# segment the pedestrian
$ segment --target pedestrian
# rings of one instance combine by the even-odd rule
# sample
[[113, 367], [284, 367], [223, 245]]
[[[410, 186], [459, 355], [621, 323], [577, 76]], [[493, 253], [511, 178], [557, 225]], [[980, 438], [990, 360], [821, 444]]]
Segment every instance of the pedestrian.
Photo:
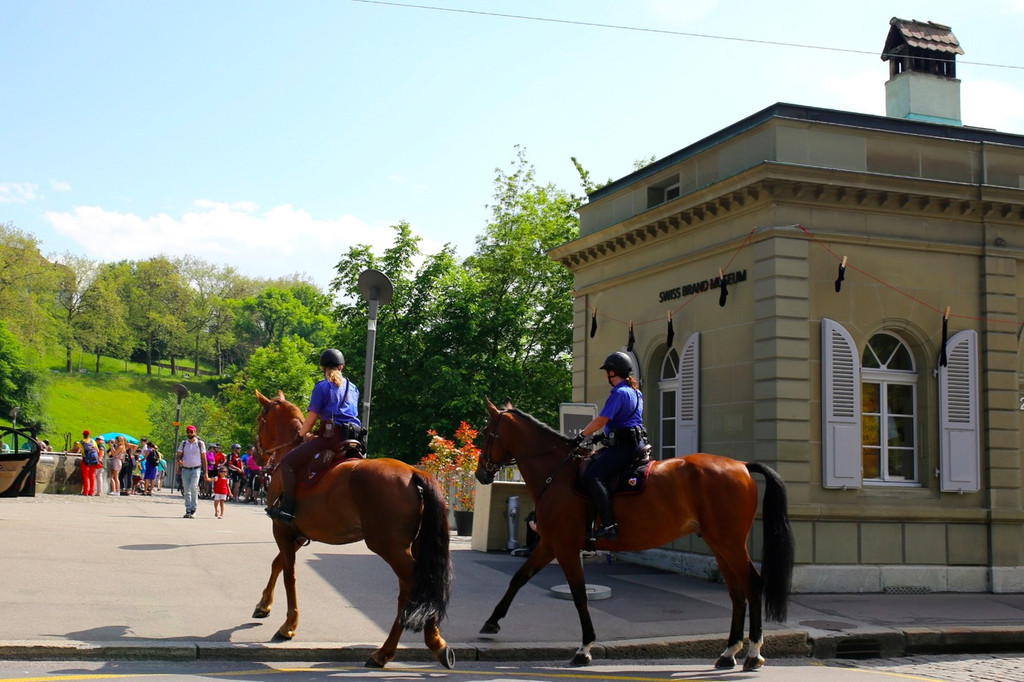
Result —
[[93, 495], [98, 496], [102, 495], [103, 480], [102, 475], [104, 471], [106, 456], [106, 444], [103, 436], [97, 436], [95, 439], [96, 446], [98, 451], [99, 461], [93, 472], [94, 479], [93, 486]]
[[120, 485], [120, 496], [126, 496], [131, 494], [132, 478], [132, 473], [139, 448], [136, 444], [126, 443], [124, 458], [121, 466], [119, 486]]
[[617, 539], [617, 525], [613, 513], [610, 494], [607, 487], [607, 479], [630, 462], [638, 449], [647, 439], [643, 424], [643, 397], [632, 374], [632, 362], [626, 353], [620, 351], [608, 355], [600, 369], [606, 372], [606, 377], [612, 388], [599, 415], [586, 425], [576, 439], [578, 445], [584, 438], [603, 430], [608, 438], [609, 446], [597, 451], [584, 475], [585, 486], [593, 501], [601, 519], [601, 526], [593, 533], [593, 539]]
[[213, 496], [215, 515], [216, 518], [223, 518], [225, 506], [225, 501], [230, 494], [228, 474], [227, 468], [222, 466], [218, 469], [216, 478], [213, 484]]
[[99, 464], [99, 451], [95, 442], [91, 437], [89, 429], [85, 429], [82, 433], [82, 439], [73, 443], [71, 453], [76, 454], [81, 453], [80, 467], [82, 478], [82, 486], [81, 496], [95, 496], [95, 471]]
[[162, 457], [156, 444], [151, 444], [145, 460], [145, 467], [143, 476], [144, 480], [144, 494], [148, 496], [152, 495], [153, 489], [157, 476], [159, 465]]
[[124, 462], [127, 449], [127, 442], [124, 436], [117, 436], [108, 454], [108, 459], [110, 462], [110, 495], [119, 495], [121, 488], [120, 481], [121, 473]]
[[208, 482], [209, 478], [205, 467], [206, 455], [206, 445], [197, 436], [197, 431], [195, 425], [187, 425], [186, 430], [186, 439], [179, 444], [176, 453], [176, 462], [181, 473], [185, 507], [184, 518], [193, 518], [197, 508], [198, 484], [201, 476]]
[[245, 467], [247, 480], [246, 484], [247, 496], [247, 502], [253, 502], [256, 497], [258, 492], [257, 479], [260, 475], [262, 468], [258, 463], [255, 453], [255, 446], [251, 445], [247, 448], [244, 458]]
[[305, 469], [312, 457], [323, 450], [332, 450], [345, 439], [361, 440], [365, 434], [358, 416], [359, 390], [351, 381], [342, 375], [345, 362], [343, 354], [337, 349], [326, 349], [321, 354], [319, 364], [325, 378], [314, 386], [305, 420], [299, 427], [297, 438], [302, 439], [308, 436], [319, 419], [320, 425], [313, 437], [306, 440], [285, 455], [279, 465], [282, 484], [279, 507], [265, 509], [267, 513], [277, 519], [287, 523], [294, 522], [296, 473]]
[[228, 455], [226, 463], [231, 487], [230, 500], [237, 502], [242, 482], [246, 476], [243, 467], [243, 458], [241, 454], [241, 446], [238, 442], [231, 446], [231, 453]]
[[166, 460], [161, 456], [158, 465], [155, 488], [158, 492], [162, 490], [165, 478], [166, 478], [166, 469], [167, 465]]

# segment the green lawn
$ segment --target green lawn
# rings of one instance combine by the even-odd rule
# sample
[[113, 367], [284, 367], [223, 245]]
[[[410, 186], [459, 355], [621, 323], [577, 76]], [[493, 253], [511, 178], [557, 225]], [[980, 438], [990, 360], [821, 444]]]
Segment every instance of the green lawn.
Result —
[[[100, 374], [95, 373], [95, 357], [82, 357], [81, 368], [88, 371], [79, 372], [79, 358], [77, 354], [73, 358], [75, 371], [69, 375], [65, 371], [65, 359], [63, 353], [47, 355], [46, 365], [50, 372], [45, 401], [45, 408], [51, 428], [38, 436], [42, 439], [48, 439], [55, 450], [61, 450], [81, 437], [82, 429], [89, 429], [93, 435], [114, 431], [126, 433], [138, 437], [149, 435], [153, 428], [147, 415], [151, 401], [173, 395], [172, 385], [182, 383], [192, 392], [207, 395], [216, 394], [217, 380], [208, 378], [203, 381], [185, 377], [184, 371], [173, 377], [169, 370], [154, 367], [154, 375], [147, 375], [145, 364], [128, 362], [126, 371], [126, 361], [103, 357], [100, 364]], [[10, 424], [9, 419], [0, 422]]]

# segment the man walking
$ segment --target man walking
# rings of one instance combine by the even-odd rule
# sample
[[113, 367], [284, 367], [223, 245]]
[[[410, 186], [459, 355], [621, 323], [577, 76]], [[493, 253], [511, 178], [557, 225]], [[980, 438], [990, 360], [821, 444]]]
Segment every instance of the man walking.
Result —
[[184, 518], [194, 518], [197, 507], [199, 479], [201, 475], [208, 483], [210, 479], [205, 468], [206, 454], [206, 446], [204, 442], [197, 438], [196, 427], [189, 424], [186, 429], [187, 438], [179, 444], [176, 454], [176, 461], [181, 472], [182, 486], [184, 495], [185, 511]]

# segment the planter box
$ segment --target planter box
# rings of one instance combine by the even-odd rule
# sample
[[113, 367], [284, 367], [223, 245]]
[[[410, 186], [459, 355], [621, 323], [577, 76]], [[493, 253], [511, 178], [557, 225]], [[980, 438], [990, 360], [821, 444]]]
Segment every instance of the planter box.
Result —
[[505, 512], [508, 497], [515, 496], [519, 497], [518, 534], [517, 538], [519, 546], [525, 546], [526, 525], [525, 518], [534, 508], [534, 503], [525, 483], [496, 481], [487, 487], [475, 481], [475, 511], [474, 515], [471, 548], [480, 552], [495, 551], [507, 552], [508, 532], [508, 523]]

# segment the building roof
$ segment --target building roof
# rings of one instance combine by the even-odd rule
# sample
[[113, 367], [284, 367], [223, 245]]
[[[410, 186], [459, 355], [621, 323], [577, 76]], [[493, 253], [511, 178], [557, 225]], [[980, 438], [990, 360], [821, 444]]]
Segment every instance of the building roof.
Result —
[[906, 20], [894, 17], [890, 21], [890, 29], [880, 58], [885, 62], [900, 52], [900, 47], [905, 45], [911, 48], [954, 55], [960, 55], [965, 54], [950, 27], [932, 22], [925, 22], [914, 20]]

